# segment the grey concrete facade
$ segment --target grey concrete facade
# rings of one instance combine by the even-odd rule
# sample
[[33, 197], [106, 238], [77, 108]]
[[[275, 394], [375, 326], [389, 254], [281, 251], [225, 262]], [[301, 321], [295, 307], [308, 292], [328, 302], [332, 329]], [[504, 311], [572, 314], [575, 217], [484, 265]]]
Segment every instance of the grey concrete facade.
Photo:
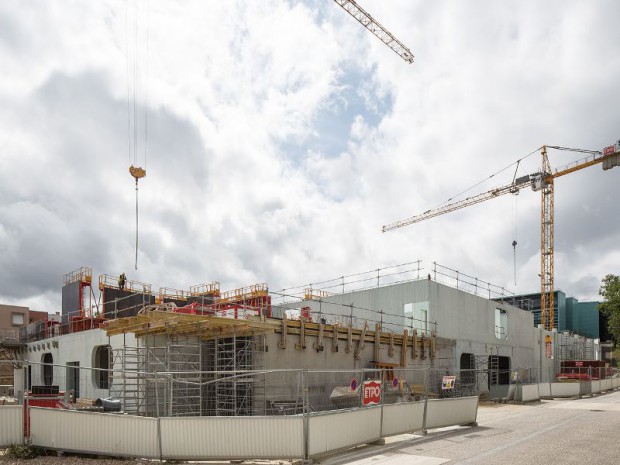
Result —
[[[382, 321], [384, 329], [400, 333], [405, 328], [415, 329], [420, 333], [435, 333], [440, 338], [454, 341], [454, 350], [451, 355], [452, 369], [459, 369], [458, 362], [462, 353], [478, 355], [495, 355], [511, 357], [511, 367], [532, 367], [534, 362], [535, 341], [532, 315], [508, 304], [495, 302], [427, 279], [408, 282], [326, 297], [320, 301], [305, 301], [293, 304], [287, 304], [287, 308], [310, 307], [313, 315], [324, 319], [328, 322], [336, 321], [347, 323], [352, 320], [354, 326], [367, 321], [374, 323]], [[503, 329], [496, 328], [497, 310], [504, 314]]]

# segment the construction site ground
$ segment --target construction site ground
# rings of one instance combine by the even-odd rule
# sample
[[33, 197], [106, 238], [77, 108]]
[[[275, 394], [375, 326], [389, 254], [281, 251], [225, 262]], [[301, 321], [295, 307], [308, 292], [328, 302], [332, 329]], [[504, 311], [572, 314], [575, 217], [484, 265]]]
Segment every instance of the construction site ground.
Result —
[[[385, 438], [385, 444], [372, 444], [313, 460], [323, 465], [385, 465], [408, 464], [418, 465], [461, 464], [530, 464], [534, 463], [589, 464], [616, 464], [620, 459], [620, 450], [616, 432], [620, 430], [620, 390], [611, 393], [578, 399], [546, 400], [527, 405], [505, 404], [482, 402], [478, 412], [478, 427], [455, 427], [429, 431], [427, 435], [408, 434]], [[59, 456], [43, 456], [28, 460], [0, 456], [0, 464], [54, 465], [59, 464], [94, 465], [124, 465], [154, 462], [141, 459], [89, 458], [69, 455]], [[285, 464], [289, 461], [261, 461], [241, 462], [248, 465]], [[231, 462], [200, 462], [214, 465]]]

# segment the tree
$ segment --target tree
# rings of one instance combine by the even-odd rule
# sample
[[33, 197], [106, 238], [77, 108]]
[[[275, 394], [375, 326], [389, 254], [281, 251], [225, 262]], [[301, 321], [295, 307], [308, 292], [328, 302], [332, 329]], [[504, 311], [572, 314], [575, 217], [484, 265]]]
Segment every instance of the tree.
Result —
[[620, 276], [616, 275], [608, 274], [603, 279], [599, 293], [605, 300], [599, 305], [599, 309], [608, 319], [608, 329], [617, 345], [620, 341]]

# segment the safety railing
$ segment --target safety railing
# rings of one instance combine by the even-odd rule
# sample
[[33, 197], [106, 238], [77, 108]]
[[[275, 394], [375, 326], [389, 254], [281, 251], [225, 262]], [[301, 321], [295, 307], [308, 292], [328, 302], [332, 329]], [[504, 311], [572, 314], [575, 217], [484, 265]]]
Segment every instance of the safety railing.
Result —
[[63, 280], [64, 285], [66, 285], [74, 282], [78, 282], [91, 283], [92, 281], [92, 269], [88, 267], [80, 267], [79, 269], [75, 270], [64, 275]]

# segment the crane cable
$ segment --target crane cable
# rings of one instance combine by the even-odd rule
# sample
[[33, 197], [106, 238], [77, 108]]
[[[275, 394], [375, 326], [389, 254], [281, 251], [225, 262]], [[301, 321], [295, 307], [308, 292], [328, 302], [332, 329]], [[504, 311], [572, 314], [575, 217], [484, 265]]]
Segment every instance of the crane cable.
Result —
[[512, 243], [513, 249], [513, 263], [514, 281], [515, 287], [517, 284], [517, 259], [516, 255], [517, 237], [517, 224], [518, 198], [518, 194], [515, 194], [513, 212], [514, 210], [514, 215], [513, 219], [514, 223], [513, 238], [514, 238]]
[[439, 204], [431, 209], [436, 209], [450, 202], [475, 188], [479, 186], [490, 179], [501, 173], [505, 171], [516, 164], [518, 169], [519, 163], [534, 154], [539, 152], [540, 148], [538, 148], [524, 156], [516, 161], [508, 165], [487, 177], [461, 192], [455, 195], [443, 202]]
[[[128, 119], [128, 136], [129, 158], [130, 165], [129, 170], [131, 176], [135, 178], [135, 262], [134, 266], [136, 271], [138, 267], [139, 231], [139, 214], [138, 183], [139, 179], [146, 176], [146, 170], [147, 142], [148, 132], [147, 128], [148, 120], [148, 114], [147, 110], [148, 102], [148, 53], [150, 13], [150, 1], [147, 0], [147, 19], [146, 38], [147, 62], [145, 68], [145, 76], [146, 86], [144, 100], [144, 168], [138, 166], [138, 96], [139, 74], [139, 51], [138, 47], [139, 41], [139, 29], [138, 25], [139, 9], [139, 0], [134, 0], [133, 7], [134, 11], [133, 24], [133, 43], [134, 47], [133, 64], [133, 93], [131, 87], [130, 70], [129, 33], [129, 0], [126, 0], [126, 43], [127, 65], [127, 97]], [[132, 160], [132, 141], [133, 143], [133, 163]], [[133, 123], [133, 142], [132, 140], [132, 121]]]
[[[513, 249], [513, 267], [514, 281], [515, 287], [517, 284], [517, 261], [516, 257], [517, 235], [517, 217], [518, 197], [519, 191], [517, 188], [513, 193], [514, 197], [513, 210], [513, 239], [512, 243]], [[521, 159], [517, 161], [515, 171], [513, 178], [513, 185], [516, 181], [517, 175], [521, 160]]]

